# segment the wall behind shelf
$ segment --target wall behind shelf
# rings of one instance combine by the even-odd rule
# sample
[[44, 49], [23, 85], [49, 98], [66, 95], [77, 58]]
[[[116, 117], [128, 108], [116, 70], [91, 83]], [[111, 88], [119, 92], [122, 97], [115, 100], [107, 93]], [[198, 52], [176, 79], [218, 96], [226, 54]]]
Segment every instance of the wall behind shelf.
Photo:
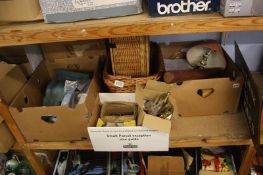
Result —
[[237, 42], [244, 57], [251, 71], [257, 71], [261, 69], [262, 71], [263, 63], [263, 31], [252, 31], [250, 32], [231, 32], [222, 34], [222, 45], [228, 53], [230, 56], [234, 58], [234, 44], [235, 40]]

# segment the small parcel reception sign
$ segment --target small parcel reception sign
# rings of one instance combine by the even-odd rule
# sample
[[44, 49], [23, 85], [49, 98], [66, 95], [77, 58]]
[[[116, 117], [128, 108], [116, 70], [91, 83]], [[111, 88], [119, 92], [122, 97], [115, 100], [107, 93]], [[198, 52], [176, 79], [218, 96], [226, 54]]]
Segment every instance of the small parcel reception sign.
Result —
[[142, 127], [88, 127], [89, 134], [93, 147], [94, 151], [120, 152], [131, 151], [169, 151], [169, 135], [170, 134]]

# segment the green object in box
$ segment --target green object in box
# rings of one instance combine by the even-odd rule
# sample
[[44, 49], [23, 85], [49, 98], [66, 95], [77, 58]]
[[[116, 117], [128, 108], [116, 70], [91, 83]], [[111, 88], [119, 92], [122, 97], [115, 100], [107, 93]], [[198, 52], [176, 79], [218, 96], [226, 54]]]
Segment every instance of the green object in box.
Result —
[[43, 100], [43, 105], [46, 106], [60, 106], [64, 96], [64, 81], [51, 81], [48, 85], [46, 89], [45, 96]]
[[85, 80], [86, 84], [85, 82], [84, 85], [80, 86], [81, 90], [85, 89], [86, 86], [88, 86], [90, 79], [90, 75], [85, 73], [76, 72], [65, 70], [59, 69], [55, 71], [57, 81], [51, 81], [48, 85], [45, 92], [45, 96], [43, 100], [43, 105], [46, 106], [60, 106], [62, 102], [65, 95], [65, 82], [66, 80], [75, 81], [80, 81]]

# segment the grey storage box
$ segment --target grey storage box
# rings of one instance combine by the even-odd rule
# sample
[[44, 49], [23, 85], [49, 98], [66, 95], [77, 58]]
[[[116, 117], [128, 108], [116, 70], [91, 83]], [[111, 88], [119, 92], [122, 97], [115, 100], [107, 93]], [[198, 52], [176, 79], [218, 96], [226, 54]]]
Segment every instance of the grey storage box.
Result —
[[57, 1], [51, 0], [40, 0], [41, 9], [46, 23], [54, 23], [71, 22], [89, 19], [107, 18], [111, 17], [124, 16], [142, 13], [143, 12], [142, 5], [142, 0], [106, 0], [108, 1], [102, 0], [55, 0]]

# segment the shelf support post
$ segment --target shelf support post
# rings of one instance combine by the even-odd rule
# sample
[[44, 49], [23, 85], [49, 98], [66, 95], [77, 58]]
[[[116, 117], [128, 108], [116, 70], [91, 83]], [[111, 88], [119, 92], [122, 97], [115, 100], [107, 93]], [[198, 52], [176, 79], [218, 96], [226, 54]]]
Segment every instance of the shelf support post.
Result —
[[256, 151], [253, 144], [251, 144], [247, 146], [243, 157], [239, 171], [239, 173], [237, 174], [242, 175], [248, 175], [252, 164], [253, 158], [255, 157]]
[[23, 135], [18, 127], [11, 114], [8, 107], [4, 101], [0, 99], [0, 114], [2, 118], [3, 118], [7, 125], [10, 130], [18, 143], [19, 147], [21, 147], [22, 151], [28, 160], [35, 171], [37, 175], [46, 175], [45, 171], [42, 166], [41, 166], [39, 161], [35, 155], [34, 154], [32, 150], [26, 146], [26, 141]]

